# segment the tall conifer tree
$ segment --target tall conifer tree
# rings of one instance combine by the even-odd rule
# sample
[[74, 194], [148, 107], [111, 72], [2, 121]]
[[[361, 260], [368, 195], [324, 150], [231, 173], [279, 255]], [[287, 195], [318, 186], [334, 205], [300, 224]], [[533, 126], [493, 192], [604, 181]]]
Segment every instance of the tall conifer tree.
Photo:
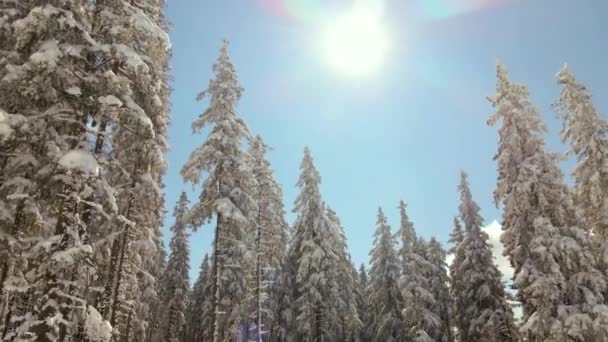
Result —
[[337, 324], [337, 308], [331, 304], [339, 302], [338, 283], [336, 268], [339, 263], [339, 256], [335, 251], [335, 243], [336, 239], [331, 221], [327, 218], [320, 192], [320, 186], [321, 178], [315, 166], [310, 150], [306, 146], [300, 168], [301, 172], [297, 185], [300, 189], [300, 193], [295, 201], [294, 212], [298, 214], [292, 230], [289, 256], [290, 260], [292, 276], [294, 316], [297, 341], [318, 341], [335, 339], [334, 328]]
[[563, 141], [570, 143], [570, 152], [578, 159], [578, 164], [572, 172], [575, 182], [574, 194], [577, 207], [581, 209], [585, 221], [594, 232], [605, 240], [608, 240], [608, 125], [605, 119], [600, 115], [592, 101], [590, 90], [576, 80], [571, 70], [566, 65], [557, 75], [557, 81], [562, 87], [561, 93], [554, 105], [563, 121], [562, 136]]
[[188, 304], [186, 330], [185, 341], [198, 342], [202, 342], [211, 341], [213, 337], [213, 326], [212, 322], [213, 312], [213, 280], [208, 255], [205, 256], [200, 266], [198, 278], [193, 286]]
[[161, 287], [163, 295], [161, 299], [164, 313], [162, 317], [161, 331], [161, 335], [164, 341], [173, 342], [181, 341], [184, 332], [186, 311], [190, 289], [189, 283], [190, 259], [190, 252], [189, 235], [187, 231], [186, 220], [189, 202], [186, 193], [182, 192], [174, 210], [174, 215], [175, 221], [171, 229], [173, 235], [170, 244], [170, 253], [166, 268], [162, 280]]
[[473, 201], [466, 174], [462, 172], [459, 185], [460, 197], [459, 215], [465, 227], [464, 239], [458, 246], [456, 251], [459, 262], [453, 270], [458, 276], [452, 286], [455, 304], [456, 322], [460, 341], [506, 341], [513, 342], [518, 341], [518, 335], [514, 320], [512, 311], [507, 301], [507, 297], [502, 280], [502, 275], [494, 263], [488, 239], [488, 235], [482, 231], [483, 221], [479, 213], [481, 208]]
[[337, 339], [348, 341], [354, 338], [362, 327], [362, 323], [357, 311], [355, 295], [356, 291], [356, 278], [353, 278], [352, 263], [348, 249], [345, 233], [343, 228], [337, 215], [333, 209], [326, 207], [326, 213], [328, 218], [332, 225], [336, 241], [334, 243], [335, 252], [338, 256], [338, 263], [336, 267], [339, 289], [339, 300], [337, 307], [339, 320], [336, 335]]
[[193, 131], [197, 133], [207, 126], [211, 126], [211, 132], [203, 144], [193, 151], [181, 171], [184, 180], [195, 185], [201, 183], [201, 175], [205, 172], [208, 176], [202, 183], [202, 191], [196, 204], [190, 209], [189, 222], [197, 228], [215, 216], [216, 221], [212, 259], [212, 268], [214, 301], [213, 310], [214, 342], [229, 341], [233, 339], [238, 327], [247, 317], [245, 267], [248, 262], [246, 259], [247, 233], [252, 231], [253, 223], [251, 219], [256, 206], [253, 196], [255, 185], [255, 179], [250, 167], [248, 154], [242, 147], [243, 141], [250, 138], [250, 134], [244, 121], [236, 115], [236, 107], [243, 91], [228, 53], [228, 43], [224, 41], [217, 61], [212, 68], [216, 76], [209, 82], [208, 88], [199, 94], [198, 99], [210, 98], [210, 105], [192, 124]]
[[453, 303], [448, 288], [449, 278], [447, 273], [446, 252], [439, 242], [433, 237], [428, 242], [425, 255], [431, 266], [429, 275], [427, 276], [430, 292], [435, 300], [430, 309], [440, 319], [431, 331], [431, 336], [435, 341], [442, 342], [454, 342], [451, 309]]
[[370, 328], [372, 341], [381, 341], [394, 342], [404, 340], [403, 331], [403, 319], [400, 311], [401, 295], [399, 291], [398, 283], [400, 270], [399, 259], [395, 250], [395, 241], [391, 232], [385, 216], [381, 208], [379, 208], [377, 216], [377, 224], [374, 236], [374, 241], [372, 249], [370, 253], [370, 264], [368, 292], [368, 300], [371, 324]]
[[288, 226], [284, 218], [285, 212], [283, 205], [281, 187], [274, 179], [270, 165], [265, 156], [268, 148], [258, 134], [251, 142], [249, 153], [252, 165], [252, 170], [256, 180], [256, 188], [253, 196], [257, 205], [257, 209], [253, 214], [255, 226], [254, 249], [253, 285], [251, 290], [252, 308], [252, 317], [255, 322], [258, 342], [266, 339], [275, 323], [275, 317], [280, 317], [279, 301], [281, 296], [281, 276], [286, 257]]

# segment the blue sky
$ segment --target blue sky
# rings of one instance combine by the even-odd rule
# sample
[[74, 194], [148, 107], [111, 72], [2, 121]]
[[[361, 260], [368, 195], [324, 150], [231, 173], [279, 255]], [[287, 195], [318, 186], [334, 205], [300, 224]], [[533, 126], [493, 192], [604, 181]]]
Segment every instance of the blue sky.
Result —
[[[549, 131], [546, 135], [549, 147], [557, 151], [566, 150], [559, 140], [560, 123], [549, 105], [560, 93], [553, 76], [566, 61], [580, 80], [593, 90], [596, 105], [602, 113], [608, 113], [608, 46], [606, 42], [608, 2], [597, 0], [385, 0], [382, 20], [390, 37], [390, 49], [382, 66], [369, 75], [354, 77], [339, 73], [324, 60], [322, 19], [327, 21], [350, 8], [352, 0], [180, 0], [168, 2], [167, 14], [172, 24], [173, 57], [172, 62], [173, 88], [169, 162], [166, 184], [167, 229], [173, 220], [170, 215], [181, 190], [187, 190], [193, 202], [199, 193], [181, 180], [178, 172], [192, 150], [206, 137], [192, 135], [190, 125], [207, 104], [194, 101], [196, 94], [208, 84], [222, 37], [231, 40], [230, 52], [245, 91], [238, 110], [253, 133], [259, 134], [275, 149], [267, 155], [284, 190], [286, 207], [290, 212], [297, 192], [295, 187], [304, 145], [310, 146], [322, 178], [323, 199], [336, 210], [345, 228], [352, 257], [356, 263], [367, 262], [374, 229], [377, 206], [383, 207], [394, 229], [399, 225], [397, 203], [403, 198], [409, 205], [409, 213], [420, 235], [446, 241], [458, 206], [457, 182], [460, 169], [469, 172], [474, 196], [487, 223], [500, 218], [501, 213], [491, 201], [497, 173], [493, 159], [497, 146], [496, 128], [486, 126], [486, 120], [493, 111], [485, 97], [494, 91], [495, 61], [498, 56], [509, 67], [511, 79], [528, 84], [534, 102], [541, 110]], [[212, 228], [204, 227], [192, 235], [192, 274], [196, 273], [203, 255], [211, 250]], [[567, 173], [572, 162], [564, 164]]]

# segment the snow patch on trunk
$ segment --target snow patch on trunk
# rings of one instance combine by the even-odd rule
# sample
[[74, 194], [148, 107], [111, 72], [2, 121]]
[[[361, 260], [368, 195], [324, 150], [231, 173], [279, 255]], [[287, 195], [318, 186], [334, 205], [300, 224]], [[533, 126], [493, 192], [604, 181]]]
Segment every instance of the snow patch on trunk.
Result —
[[116, 97], [112, 95], [107, 95], [109, 96], [102, 96], [98, 98], [98, 101], [102, 104], [109, 106], [113, 106], [120, 107], [123, 105], [122, 101], [121, 101]]
[[74, 96], [78, 96], [82, 95], [81, 89], [80, 88], [76, 86], [69, 87], [71, 88], [66, 89], [66, 93]]
[[4, 140], [8, 139], [12, 136], [13, 132], [13, 130], [10, 125], [8, 114], [4, 111], [0, 109], [0, 140]]
[[112, 327], [108, 321], [103, 320], [101, 315], [94, 307], [88, 306], [87, 313], [87, 318], [85, 324], [85, 332], [90, 341], [99, 342], [103, 342], [110, 341], [112, 334]]
[[42, 44], [39, 50], [35, 53], [31, 55], [30, 60], [35, 63], [47, 64], [53, 67], [57, 65], [57, 62], [62, 55], [62, 53], [56, 40], [49, 40]]
[[78, 170], [82, 172], [87, 175], [92, 175], [97, 176], [99, 172], [99, 166], [96, 160], [93, 155], [86, 151], [81, 149], [69, 151], [57, 162], [62, 166], [68, 169], [73, 170]]

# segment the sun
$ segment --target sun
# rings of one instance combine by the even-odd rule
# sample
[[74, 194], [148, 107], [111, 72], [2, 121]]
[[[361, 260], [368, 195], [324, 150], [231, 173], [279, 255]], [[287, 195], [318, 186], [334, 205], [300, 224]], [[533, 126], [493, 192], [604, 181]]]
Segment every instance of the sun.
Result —
[[358, 76], [370, 74], [381, 66], [385, 60], [388, 48], [388, 39], [386, 31], [379, 17], [363, 12], [358, 11], [344, 15], [333, 20], [328, 26], [324, 34], [325, 52], [328, 63], [337, 70], [349, 76]]

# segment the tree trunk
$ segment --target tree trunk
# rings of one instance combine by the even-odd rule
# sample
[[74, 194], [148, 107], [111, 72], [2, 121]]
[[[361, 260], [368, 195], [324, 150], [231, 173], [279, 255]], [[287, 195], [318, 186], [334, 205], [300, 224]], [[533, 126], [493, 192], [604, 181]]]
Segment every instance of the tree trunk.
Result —
[[[7, 249], [8, 257], [3, 261], [0, 279], [0, 295], [2, 298], [2, 307], [0, 307], [0, 319], [4, 328], [0, 336], [0, 340], [4, 338], [8, 332], [12, 313], [11, 307], [13, 302], [11, 294], [6, 290], [4, 288], [5, 281], [9, 278], [9, 276], [13, 271], [15, 259], [19, 255], [12, 255], [16, 248], [9, 245]], [[16, 239], [17, 243], [21, 244], [20, 227], [22, 226], [24, 218], [23, 213], [25, 205], [24, 200], [21, 200], [16, 209], [16, 213], [11, 233], [11, 236]], [[17, 250], [15, 254], [21, 254], [21, 246], [17, 246]]]
[[113, 327], [116, 322], [116, 315], [118, 303], [118, 297], [121, 284], [122, 280], [123, 271], [126, 255], [126, 251], [128, 247], [129, 242], [130, 226], [126, 225], [124, 232], [122, 234], [122, 238], [120, 244], [120, 251], [116, 273], [116, 282], [114, 287], [111, 310], [110, 323]]
[[[118, 291], [119, 291], [122, 279], [122, 271], [124, 263], [126, 244], [128, 241], [128, 237], [130, 230], [128, 225], [124, 225], [124, 230], [121, 234], [120, 239], [114, 239], [112, 245], [109, 274], [106, 285], [104, 289], [101, 311], [102, 316], [114, 327], [115, 323], [116, 315]], [[130, 187], [132, 193], [129, 193], [129, 197], [124, 217], [128, 218], [130, 215], [134, 200], [132, 192], [137, 184], [133, 178]], [[137, 164], [134, 167], [133, 174], [137, 169]]]
[[220, 227], [222, 219], [221, 215], [217, 213], [217, 220], [214, 242], [213, 268], [212, 272], [213, 280], [213, 290], [214, 296], [213, 309], [212, 322], [214, 329], [213, 342], [219, 342], [219, 320], [217, 316], [219, 315], [220, 289], [219, 264], [218, 260], [219, 256], [219, 235], [221, 231]]
[[262, 327], [262, 278], [261, 257], [262, 253], [261, 248], [261, 233], [262, 225], [261, 208], [261, 204], [258, 204], [258, 222], [256, 236], [256, 243], [257, 263], [256, 267], [257, 289], [256, 293], [257, 313], [257, 342], [262, 342], [262, 333], [261, 335]]

